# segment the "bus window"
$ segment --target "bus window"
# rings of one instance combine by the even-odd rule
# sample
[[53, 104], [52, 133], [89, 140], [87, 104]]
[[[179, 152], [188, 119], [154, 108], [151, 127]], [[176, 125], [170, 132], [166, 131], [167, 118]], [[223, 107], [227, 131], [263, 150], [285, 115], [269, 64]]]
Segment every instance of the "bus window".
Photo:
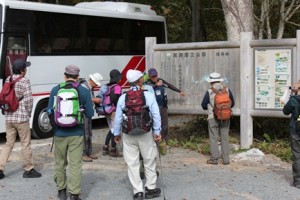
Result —
[[69, 46], [70, 42], [71, 41], [67, 38], [56, 38], [53, 40], [52, 47], [52, 51], [55, 52], [66, 52]]
[[100, 39], [98, 39], [95, 46], [95, 52], [107, 52], [109, 51], [110, 43], [110, 39], [102, 38]]
[[17, 37], [9, 36], [8, 39], [8, 44], [6, 54], [5, 74], [5, 78], [6, 78], [12, 74], [12, 63], [17, 59], [21, 59], [25, 61], [27, 57], [26, 44], [26, 38], [24, 37]]

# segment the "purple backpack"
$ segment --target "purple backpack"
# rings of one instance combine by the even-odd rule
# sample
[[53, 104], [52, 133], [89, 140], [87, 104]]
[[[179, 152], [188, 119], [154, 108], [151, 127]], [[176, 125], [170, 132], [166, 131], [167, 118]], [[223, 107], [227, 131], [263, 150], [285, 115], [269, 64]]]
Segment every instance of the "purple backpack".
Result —
[[100, 115], [109, 115], [116, 110], [116, 105], [114, 105], [111, 101], [111, 95], [114, 94], [121, 94], [121, 88], [118, 84], [114, 84], [112, 85], [107, 87], [107, 90], [103, 96], [103, 99], [99, 106], [96, 107], [96, 112]]

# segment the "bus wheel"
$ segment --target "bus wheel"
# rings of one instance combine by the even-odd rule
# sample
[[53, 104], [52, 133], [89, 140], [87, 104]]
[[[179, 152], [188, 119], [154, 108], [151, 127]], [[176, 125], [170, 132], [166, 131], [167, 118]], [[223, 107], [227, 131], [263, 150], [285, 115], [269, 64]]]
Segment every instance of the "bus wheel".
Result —
[[48, 103], [49, 102], [45, 100], [40, 102], [39, 102], [37, 106], [34, 114], [32, 132], [32, 136], [35, 138], [42, 139], [51, 137], [54, 134], [52, 126], [51, 127], [50, 121], [48, 115], [46, 111]]

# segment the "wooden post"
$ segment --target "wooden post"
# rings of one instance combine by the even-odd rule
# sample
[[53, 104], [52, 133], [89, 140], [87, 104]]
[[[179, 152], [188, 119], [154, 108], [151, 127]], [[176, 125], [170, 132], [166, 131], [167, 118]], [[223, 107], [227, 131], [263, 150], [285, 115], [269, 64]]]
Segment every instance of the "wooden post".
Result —
[[147, 37], [145, 40], [145, 48], [146, 64], [146, 70], [152, 68], [156, 67], [154, 65], [154, 53], [155, 53], [153, 48], [156, 43], [156, 37]]
[[[300, 63], [300, 30], [297, 30], [296, 41], [297, 39], [296, 48], [296, 67], [293, 67], [293, 70], [296, 70], [296, 79], [294, 80], [295, 82], [299, 80], [300, 80], [300, 69], [299, 71]], [[295, 73], [294, 71], [293, 73]]]
[[253, 68], [252, 49], [250, 45], [250, 41], [252, 40], [252, 32], [241, 32], [240, 49], [240, 90], [241, 94], [240, 99], [240, 140], [242, 149], [249, 149], [253, 142], [253, 120], [251, 114], [251, 110], [253, 103], [254, 94], [253, 93]]

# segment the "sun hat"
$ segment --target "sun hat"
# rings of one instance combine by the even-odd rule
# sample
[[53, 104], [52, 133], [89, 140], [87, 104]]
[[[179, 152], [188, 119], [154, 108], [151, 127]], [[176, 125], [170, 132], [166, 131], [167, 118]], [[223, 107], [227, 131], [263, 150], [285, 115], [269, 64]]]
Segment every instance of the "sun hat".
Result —
[[210, 74], [208, 80], [207, 78], [207, 82], [211, 83], [212, 82], [223, 82], [224, 80], [219, 73], [215, 72], [214, 72]]
[[30, 66], [31, 64], [30, 62], [26, 62], [21, 59], [17, 59], [13, 62], [12, 67], [14, 71], [17, 71], [23, 69]]
[[113, 69], [110, 73], [110, 83], [118, 82], [122, 79], [122, 75], [120, 71], [116, 69]]
[[128, 81], [128, 82], [132, 83], [136, 81], [143, 76], [143, 73], [141, 71], [137, 70], [131, 70], [131, 69], [127, 71], [126, 77]]
[[95, 74], [90, 74], [89, 76], [92, 81], [98, 86], [101, 86], [101, 82], [103, 79], [102, 75], [99, 73], [93, 73]]
[[80, 71], [80, 70], [77, 66], [73, 65], [70, 65], [66, 67], [65, 70], [65, 74], [78, 76]]
[[157, 70], [154, 68], [152, 68], [148, 70], [148, 73], [150, 77], [157, 76], [158, 74]]

